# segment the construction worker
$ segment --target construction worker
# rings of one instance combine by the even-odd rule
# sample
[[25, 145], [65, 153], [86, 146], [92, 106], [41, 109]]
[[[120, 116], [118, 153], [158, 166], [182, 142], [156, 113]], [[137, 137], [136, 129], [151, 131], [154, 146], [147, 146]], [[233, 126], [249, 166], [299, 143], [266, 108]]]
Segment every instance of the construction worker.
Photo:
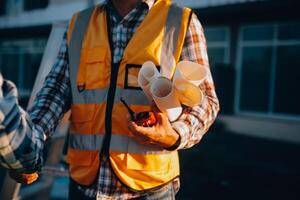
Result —
[[[69, 199], [174, 199], [179, 189], [179, 171], [178, 150], [189, 148], [198, 143], [216, 118], [219, 106], [210, 72], [204, 82], [199, 86], [205, 95], [202, 104], [194, 107], [183, 107], [183, 112], [177, 120], [170, 122], [165, 114], [153, 109], [158, 123], [152, 127], [142, 127], [127, 118], [127, 111], [120, 101], [122, 96], [135, 112], [146, 111], [151, 109], [144, 93], [138, 87], [128, 82], [129, 77], [136, 77], [138, 71], [143, 63], [150, 60], [157, 66], [164, 67], [162, 60], [167, 55], [166, 50], [170, 49], [174, 62], [169, 63], [172, 72], [179, 60], [188, 60], [209, 66], [206, 43], [202, 26], [194, 13], [188, 8], [182, 8], [167, 0], [109, 0], [99, 5], [77, 13], [72, 17], [65, 34], [56, 62], [36, 97], [34, 104], [27, 113], [18, 106], [16, 88], [11, 82], [4, 80], [2, 87], [4, 96], [0, 100], [0, 120], [1, 126], [0, 149], [2, 165], [10, 169], [13, 178], [19, 182], [30, 183], [36, 180], [37, 176], [31, 174], [40, 170], [43, 163], [42, 156], [45, 139], [51, 137], [59, 121], [67, 110], [71, 110], [71, 124], [67, 162], [69, 163], [70, 179]], [[171, 42], [166, 49], [162, 48], [167, 41]]]

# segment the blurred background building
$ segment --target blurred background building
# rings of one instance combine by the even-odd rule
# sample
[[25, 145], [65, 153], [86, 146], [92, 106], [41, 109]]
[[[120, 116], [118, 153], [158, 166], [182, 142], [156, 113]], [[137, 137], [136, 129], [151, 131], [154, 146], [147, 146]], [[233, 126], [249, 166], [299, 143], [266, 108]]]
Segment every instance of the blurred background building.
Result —
[[[290, 140], [299, 142], [299, 123], [293, 123], [298, 124], [293, 131], [291, 121], [299, 122], [300, 112], [300, 93], [295, 91], [300, 91], [300, 84], [297, 83], [300, 77], [300, 63], [299, 59], [300, 41], [299, 1], [294, 1], [288, 0], [282, 1], [274, 0], [248, 1], [237, 0], [233, 1], [220, 0], [218, 1], [190, 1], [190, 4], [195, 10], [205, 27], [208, 44], [208, 49], [211, 65], [215, 78], [216, 85], [222, 105], [221, 113], [225, 116], [221, 117], [233, 131], [254, 134], [259, 136]], [[287, 126], [284, 125], [286, 121]]]
[[[221, 105], [221, 113], [217, 121], [217, 128], [213, 128], [212, 132], [222, 132], [223, 135], [214, 134], [210, 140], [205, 140], [202, 149], [196, 149], [194, 154], [183, 154], [196, 159], [199, 154], [209, 151], [212, 145], [225, 145], [226, 139], [234, 137], [227, 145], [232, 148], [241, 140], [234, 138], [247, 136], [246, 141], [250, 141], [254, 138], [259, 138], [268, 143], [259, 143], [256, 147], [257, 141], [253, 140], [254, 144], [249, 144], [249, 148], [257, 148], [270, 154], [278, 146], [277, 155], [286, 156], [291, 159], [286, 161], [286, 165], [281, 166], [278, 157], [268, 163], [269, 168], [278, 164], [285, 169], [292, 172], [283, 178], [293, 176], [298, 182], [300, 174], [294, 171], [300, 164], [294, 156], [299, 153], [300, 131], [300, 85], [298, 81], [300, 77], [300, 27], [299, 0], [175, 0], [181, 5], [192, 7], [203, 25], [205, 30], [211, 67]], [[25, 106], [30, 96], [41, 63], [50, 66], [53, 61], [49, 57], [54, 58], [64, 29], [72, 14], [101, 1], [88, 0], [0, 0], [0, 68], [4, 77], [15, 82], [19, 89], [21, 105]], [[220, 188], [211, 187], [222, 194], [222, 187], [229, 187], [231, 181], [220, 180], [211, 174], [203, 184], [208, 185], [217, 179], [221, 184]], [[182, 199], [190, 194], [189, 199], [199, 199], [191, 197], [194, 193], [183, 187]], [[231, 162], [241, 162], [243, 155], [240, 157]], [[248, 154], [262, 153], [258, 151], [247, 151]], [[219, 150], [214, 156], [227, 152]], [[188, 180], [192, 177], [184, 176], [183, 181]], [[214, 166], [208, 173], [215, 170], [219, 171]], [[252, 160], [258, 162], [254, 154]], [[291, 149], [280, 155], [285, 149]], [[270, 147], [267, 151], [262, 147]], [[227, 130], [223, 133], [221, 127]], [[188, 163], [189, 159], [187, 159], [182, 161]], [[229, 133], [228, 137], [222, 138]], [[187, 168], [188, 164], [182, 165]]]

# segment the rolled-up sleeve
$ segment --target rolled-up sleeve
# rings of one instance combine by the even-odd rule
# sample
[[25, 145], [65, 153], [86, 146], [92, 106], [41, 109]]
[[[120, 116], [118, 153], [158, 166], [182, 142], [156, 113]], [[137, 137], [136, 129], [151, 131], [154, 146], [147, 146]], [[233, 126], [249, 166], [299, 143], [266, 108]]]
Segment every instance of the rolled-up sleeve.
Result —
[[209, 63], [208, 59], [207, 50], [206, 40], [204, 34], [203, 28], [200, 22], [195, 14], [193, 14], [190, 23], [189, 27], [186, 34], [184, 45], [181, 55], [181, 60], [187, 60], [201, 64], [207, 66], [208, 72], [208, 76], [199, 86], [202, 91], [204, 95], [204, 99], [200, 105], [193, 107], [184, 107], [183, 112], [179, 119], [172, 123], [173, 130], [174, 128], [180, 136], [180, 141], [178, 145], [177, 149], [184, 149], [189, 148], [198, 143], [209, 128], [215, 120], [219, 111], [219, 102], [216, 94], [212, 77], [209, 67]]

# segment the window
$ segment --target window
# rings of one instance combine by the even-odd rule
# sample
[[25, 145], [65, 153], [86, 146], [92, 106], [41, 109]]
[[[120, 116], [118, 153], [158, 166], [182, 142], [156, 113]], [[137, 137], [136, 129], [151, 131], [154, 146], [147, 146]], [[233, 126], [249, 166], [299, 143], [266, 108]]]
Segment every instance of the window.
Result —
[[270, 47], [245, 47], [243, 50], [242, 77], [241, 88], [241, 97], [240, 95], [241, 101], [240, 108], [243, 110], [263, 111], [267, 112], [269, 103], [268, 99], [270, 95], [270, 69], [272, 50]]
[[46, 43], [47, 39], [41, 38], [37, 38], [33, 39], [8, 40], [0, 40], [0, 69], [4, 77], [12, 81], [17, 85], [20, 97], [21, 98], [27, 98], [30, 96], [31, 92], [38, 70]]
[[207, 42], [208, 48], [208, 53], [210, 64], [212, 68], [220, 64], [229, 64], [229, 28], [225, 27], [209, 27], [205, 29], [205, 34]]
[[274, 112], [279, 113], [286, 113], [300, 115], [300, 82], [299, 84], [300, 78], [300, 44], [296, 45], [291, 45], [293, 46], [285, 45], [279, 46], [277, 52], [277, 56], [276, 60], [277, 62], [277, 66], [275, 78], [274, 105]]
[[230, 59], [229, 55], [230, 49], [230, 31], [229, 27], [209, 27], [205, 29], [205, 34], [207, 41], [208, 49], [208, 53], [212, 75], [214, 79], [214, 83], [216, 87], [216, 92], [220, 101], [222, 105], [221, 114], [232, 114], [234, 109], [234, 91], [235, 73], [234, 69], [230, 64]]
[[5, 13], [6, 4], [6, 0], [0, 0], [0, 16], [4, 15]]
[[239, 65], [240, 69], [238, 85], [238, 111], [243, 112], [252, 112], [272, 115], [276, 116], [300, 116], [300, 85], [298, 81], [300, 77], [300, 23], [282, 24], [263, 25], [247, 26], [241, 27], [239, 46]]
[[24, 10], [28, 11], [31, 10], [43, 8], [46, 8], [48, 6], [49, 0], [24, 0]]

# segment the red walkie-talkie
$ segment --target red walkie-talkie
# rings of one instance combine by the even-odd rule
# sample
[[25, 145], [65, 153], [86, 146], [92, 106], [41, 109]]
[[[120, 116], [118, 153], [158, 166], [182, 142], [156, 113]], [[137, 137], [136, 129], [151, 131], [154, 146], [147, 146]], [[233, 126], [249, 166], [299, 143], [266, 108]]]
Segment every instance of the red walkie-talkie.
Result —
[[128, 111], [130, 115], [132, 121], [133, 121], [139, 126], [147, 127], [151, 127], [156, 124], [157, 121], [153, 112], [149, 111], [150, 112], [145, 112], [135, 113], [129, 106], [122, 97], [120, 100], [123, 104], [124, 104]]

